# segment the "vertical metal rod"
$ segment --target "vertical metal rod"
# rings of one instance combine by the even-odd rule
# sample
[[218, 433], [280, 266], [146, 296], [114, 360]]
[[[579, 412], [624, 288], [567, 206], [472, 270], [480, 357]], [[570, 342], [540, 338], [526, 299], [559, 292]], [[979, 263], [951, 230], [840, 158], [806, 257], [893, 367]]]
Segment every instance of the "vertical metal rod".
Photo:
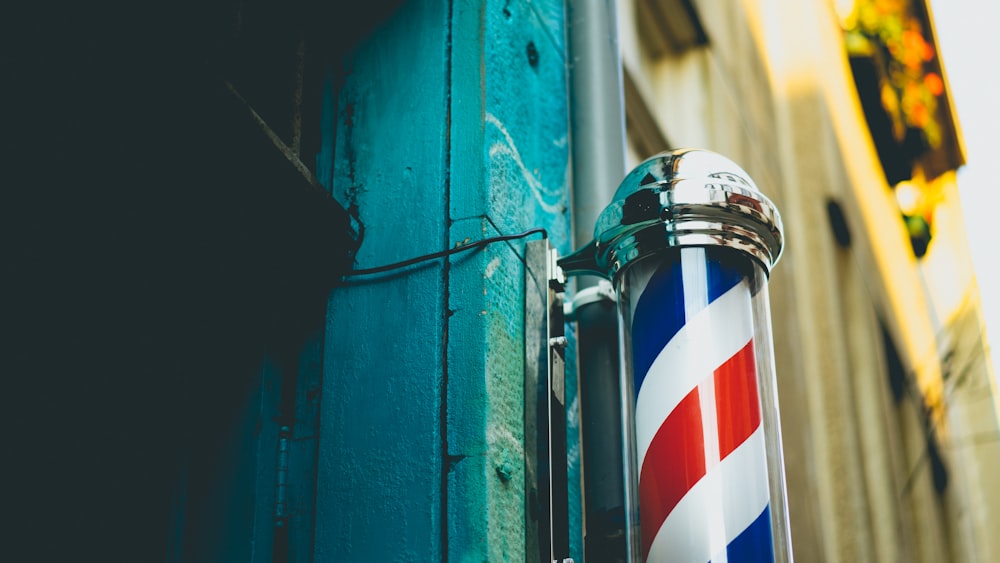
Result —
[[[567, 429], [567, 419], [565, 395], [565, 349], [567, 341], [564, 334], [563, 304], [564, 288], [562, 283], [553, 279], [550, 274], [549, 289], [549, 323], [548, 386], [547, 393], [549, 417], [548, 431], [549, 447], [549, 479], [551, 554], [551, 561], [562, 561], [570, 556], [569, 547]], [[554, 258], [551, 262], [552, 269], [556, 268]], [[554, 249], [551, 256], [555, 256]]]
[[[574, 247], [583, 247], [594, 237], [593, 227], [606, 202], [610, 201], [625, 172], [625, 119], [622, 69], [618, 36], [617, 1], [570, 0], [568, 4], [571, 95], [571, 144], [573, 168], [573, 197]], [[576, 308], [582, 457], [585, 560], [615, 561], [624, 560], [624, 509], [621, 410], [619, 396], [618, 318], [613, 306], [599, 300]], [[582, 276], [577, 278], [577, 289], [596, 288], [598, 277]]]
[[[571, 0], [568, 4], [570, 57], [571, 103], [571, 145], [573, 165], [573, 201], [574, 247], [580, 248], [593, 238], [593, 228], [600, 213], [611, 198], [625, 173], [625, 121], [622, 67], [618, 37], [617, 1]], [[584, 286], [595, 285], [596, 279], [589, 282], [583, 281]]]
[[[622, 418], [618, 372], [620, 363], [618, 340], [618, 311], [609, 283], [607, 297], [596, 299], [576, 308], [574, 314], [579, 327], [587, 327], [578, 333], [579, 366], [586, 366], [586, 371], [580, 375], [579, 396], [588, 398], [582, 401], [580, 417], [583, 467], [585, 472], [584, 489], [586, 528], [584, 551], [589, 560], [608, 562], [625, 561], [626, 551], [624, 487], [622, 456], [623, 448]], [[600, 286], [594, 286], [583, 291], [597, 290]], [[577, 300], [585, 294], [577, 293]]]

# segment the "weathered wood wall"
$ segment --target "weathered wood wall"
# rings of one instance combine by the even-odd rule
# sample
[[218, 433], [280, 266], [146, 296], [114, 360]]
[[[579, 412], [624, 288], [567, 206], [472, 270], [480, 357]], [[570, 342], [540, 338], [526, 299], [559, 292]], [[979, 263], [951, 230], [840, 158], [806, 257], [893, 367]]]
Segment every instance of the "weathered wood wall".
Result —
[[[524, 560], [523, 389], [524, 349], [523, 242], [515, 241], [385, 275], [355, 280], [331, 293], [326, 330], [317, 482], [315, 556], [345, 560]], [[356, 212], [365, 233], [357, 267], [381, 265], [487, 237], [543, 226], [562, 253], [569, 252], [569, 152], [563, 3], [558, 1], [459, 1], [448, 2], [407, 2], [350, 56], [341, 90], [327, 96], [318, 174], [339, 200]], [[572, 546], [579, 559], [579, 494], [574, 495]], [[571, 459], [571, 491], [578, 490], [579, 472], [578, 457]], [[570, 376], [567, 404], [575, 409], [575, 378]]]

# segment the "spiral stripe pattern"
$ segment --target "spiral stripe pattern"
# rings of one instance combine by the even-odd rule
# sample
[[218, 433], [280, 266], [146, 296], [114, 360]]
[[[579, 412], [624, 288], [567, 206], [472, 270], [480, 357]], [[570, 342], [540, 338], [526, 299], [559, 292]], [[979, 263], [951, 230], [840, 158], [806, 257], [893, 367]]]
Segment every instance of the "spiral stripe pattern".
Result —
[[665, 263], [645, 280], [635, 280], [641, 285], [632, 312], [632, 348], [639, 483], [641, 541], [645, 561], [737, 562], [773, 560], [766, 459], [757, 388], [750, 287], [742, 272], [707, 258], [704, 249], [683, 249], [678, 260]]

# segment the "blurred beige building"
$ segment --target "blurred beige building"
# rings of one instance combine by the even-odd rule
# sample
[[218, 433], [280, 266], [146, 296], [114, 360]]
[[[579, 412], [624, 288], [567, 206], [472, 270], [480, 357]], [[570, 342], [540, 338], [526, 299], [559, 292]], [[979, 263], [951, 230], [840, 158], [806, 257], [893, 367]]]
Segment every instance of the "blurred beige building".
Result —
[[621, 0], [618, 8], [624, 71], [630, 166], [667, 147], [700, 147], [723, 153], [742, 165], [782, 210], [788, 247], [772, 278], [771, 294], [793, 547], [798, 561], [995, 561], [1000, 553], [1000, 437], [997, 396], [959, 202], [954, 170], [964, 162], [960, 133], [935, 45], [932, 15], [924, 1], [740, 0]]

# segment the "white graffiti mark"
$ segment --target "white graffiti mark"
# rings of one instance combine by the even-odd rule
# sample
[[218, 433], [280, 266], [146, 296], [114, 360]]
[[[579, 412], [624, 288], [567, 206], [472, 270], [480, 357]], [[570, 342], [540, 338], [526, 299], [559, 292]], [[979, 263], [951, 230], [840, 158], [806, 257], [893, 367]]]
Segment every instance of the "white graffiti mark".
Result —
[[578, 416], [579, 412], [579, 407], [578, 396], [574, 396], [574, 398], [570, 405], [567, 409], [568, 412], [567, 417], [567, 427], [574, 428], [578, 426], [579, 424]]
[[[499, 141], [495, 142], [490, 146], [489, 155], [491, 159], [495, 158], [501, 155], [506, 155], [510, 157], [520, 170], [522, 175], [532, 192], [535, 199], [546, 212], [560, 215], [564, 210], [562, 203], [563, 195], [561, 191], [548, 189], [544, 187], [539, 179], [526, 167], [512, 138], [504, 125], [494, 115], [486, 113], [486, 122], [496, 127], [504, 138], [505, 143]], [[559, 198], [559, 203], [551, 203], [546, 200], [546, 195], [555, 195]]]
[[496, 257], [490, 261], [485, 269], [485, 276], [491, 279], [496, 270], [499, 266], [501, 261], [500, 257]]
[[571, 445], [567, 451], [567, 466], [572, 467], [579, 464], [579, 455], [580, 451], [579, 447], [579, 443], [575, 442]]

